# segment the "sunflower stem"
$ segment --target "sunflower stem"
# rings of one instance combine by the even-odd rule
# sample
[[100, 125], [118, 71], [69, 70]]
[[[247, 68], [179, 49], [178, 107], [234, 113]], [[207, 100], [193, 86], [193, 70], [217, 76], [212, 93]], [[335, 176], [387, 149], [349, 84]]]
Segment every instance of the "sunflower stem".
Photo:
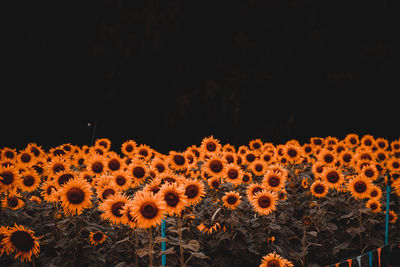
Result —
[[149, 243], [148, 247], [149, 259], [149, 267], [153, 267], [153, 252], [152, 254], [153, 249], [152, 244], [153, 235], [152, 231], [152, 227], [150, 227], [149, 230]]
[[179, 241], [180, 259], [181, 267], [185, 267], [184, 254], [183, 244], [182, 229], [183, 218], [181, 219], [178, 218], [178, 231]]

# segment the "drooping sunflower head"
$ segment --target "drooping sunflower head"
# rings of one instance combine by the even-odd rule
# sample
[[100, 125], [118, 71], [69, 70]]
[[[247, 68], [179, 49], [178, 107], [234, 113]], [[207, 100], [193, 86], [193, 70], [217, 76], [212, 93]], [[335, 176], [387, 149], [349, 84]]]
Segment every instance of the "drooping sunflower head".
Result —
[[40, 251], [40, 246], [38, 242], [38, 238], [34, 234], [32, 230], [28, 229], [23, 226], [15, 224], [15, 226], [9, 228], [7, 232], [5, 232], [5, 236], [2, 241], [5, 250], [9, 253], [14, 252], [16, 258], [20, 257], [22, 261], [30, 262], [32, 260], [32, 256], [37, 257]]
[[53, 202], [58, 201], [58, 195], [56, 182], [48, 180], [41, 185], [41, 191], [42, 189], [41, 195], [45, 201], [49, 202]]
[[363, 199], [368, 197], [370, 193], [372, 186], [372, 181], [367, 178], [363, 176], [359, 175], [357, 175], [348, 181], [347, 188], [354, 198], [359, 199]]
[[187, 198], [187, 205], [195, 205], [199, 203], [205, 195], [204, 183], [200, 180], [198, 180], [186, 179], [183, 185], [184, 191], [185, 189], [185, 194]]
[[162, 220], [164, 217], [165, 205], [162, 200], [161, 196], [159, 194], [155, 195], [151, 193], [141, 191], [143, 192], [138, 192], [135, 196], [131, 210], [130, 215], [135, 218], [138, 227], [143, 228], [147, 228], [154, 227], [161, 224]]
[[223, 204], [226, 207], [233, 210], [237, 208], [240, 205], [241, 201], [241, 197], [239, 193], [235, 191], [228, 191], [230, 192], [226, 192], [222, 198]]

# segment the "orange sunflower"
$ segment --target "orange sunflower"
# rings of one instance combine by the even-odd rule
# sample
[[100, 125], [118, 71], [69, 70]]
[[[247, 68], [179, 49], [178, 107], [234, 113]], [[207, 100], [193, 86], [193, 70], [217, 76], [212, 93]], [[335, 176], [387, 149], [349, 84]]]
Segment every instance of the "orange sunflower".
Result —
[[398, 179], [393, 182], [393, 187], [395, 192], [399, 197], [400, 195], [400, 178]]
[[128, 190], [131, 186], [132, 185], [132, 181], [130, 177], [128, 175], [128, 171], [120, 170], [113, 173], [112, 176], [113, 177], [112, 182], [117, 186], [117, 190], [120, 191], [124, 191]]
[[259, 152], [255, 152], [255, 151], [250, 150], [246, 152], [243, 156], [244, 161], [246, 162], [243, 162], [247, 165], [249, 165], [257, 159], [258, 159], [258, 156], [256, 156], [260, 153]]
[[89, 236], [89, 240], [91, 244], [96, 246], [97, 245], [101, 244], [106, 240], [107, 236], [101, 231], [97, 231], [95, 232], [90, 232]]
[[300, 146], [295, 145], [291, 144], [287, 144], [284, 148], [284, 155], [285, 155], [289, 162], [294, 163], [298, 162], [301, 158], [303, 156], [302, 151]]
[[386, 164], [387, 169], [393, 172], [399, 172], [400, 170], [400, 159], [393, 157], [391, 158], [387, 161], [387, 166]]
[[2, 206], [5, 208], [7, 208], [13, 210], [17, 210], [25, 206], [25, 202], [22, 200], [22, 196], [17, 192], [14, 189], [13, 191], [9, 191], [9, 192], [1, 201]]
[[124, 142], [121, 147], [121, 151], [124, 155], [129, 156], [133, 156], [137, 147], [137, 143], [133, 140], [128, 140]]
[[344, 140], [344, 141], [347, 145], [348, 147], [352, 148], [358, 146], [360, 142], [359, 137], [357, 134], [351, 133], [349, 134], [347, 134]]
[[15, 224], [15, 227], [10, 227], [7, 231], [3, 232], [4, 237], [3, 238], [2, 243], [7, 254], [14, 252], [16, 260], [19, 256], [22, 261], [30, 262], [32, 260], [32, 256], [37, 257], [40, 251], [40, 246], [37, 240], [40, 239], [34, 235], [34, 231], [28, 229], [23, 226]]
[[324, 149], [321, 150], [317, 157], [317, 160], [323, 164], [326, 165], [330, 165], [334, 164], [337, 158], [337, 156], [334, 152], [324, 148]]
[[174, 151], [170, 151], [167, 160], [168, 165], [169, 163], [170, 168], [176, 171], [182, 171], [186, 170], [187, 166], [187, 160], [185, 156], [185, 153], [179, 153]]
[[207, 180], [208, 184], [211, 189], [219, 189], [219, 188], [221, 184], [221, 179], [218, 177], [213, 177]]
[[223, 177], [225, 173], [226, 169], [226, 161], [224, 160], [220, 157], [216, 156], [213, 156], [207, 160], [202, 167], [204, 172], [211, 176], [218, 176]]
[[379, 213], [381, 210], [381, 203], [376, 199], [371, 199], [367, 201], [365, 205], [367, 208], [372, 209], [370, 210], [374, 213]]
[[277, 192], [283, 188], [285, 184], [286, 178], [286, 177], [282, 175], [282, 173], [276, 171], [268, 170], [265, 174], [262, 181], [262, 185], [266, 188], [273, 191]]
[[385, 150], [389, 147], [389, 143], [388, 140], [387, 140], [383, 138], [377, 138], [375, 141], [375, 145], [378, 149]]
[[25, 150], [20, 151], [17, 156], [17, 160], [20, 162], [23, 167], [27, 167], [31, 166], [34, 162], [35, 157], [33, 153], [29, 150], [27, 149], [23, 149]]
[[107, 138], [98, 138], [100, 139], [96, 139], [94, 146], [99, 147], [101, 147], [107, 151], [110, 150], [111, 146], [111, 141]]
[[392, 223], [393, 224], [397, 221], [398, 217], [396, 213], [392, 210], [389, 210], [389, 223]]
[[240, 205], [241, 201], [241, 197], [238, 192], [234, 191], [229, 191], [231, 192], [226, 192], [222, 198], [223, 204], [226, 207], [233, 210], [237, 208]]
[[58, 190], [61, 202], [61, 204], [67, 212], [68, 214], [75, 215], [75, 214], [80, 215], [84, 209], [91, 208], [92, 204], [91, 200], [92, 192], [90, 184], [85, 180], [81, 178], [76, 178], [67, 182], [62, 188]]
[[255, 183], [253, 183], [248, 186], [246, 190], [246, 195], [250, 203], [252, 201], [255, 195], [265, 189], [263, 186]]
[[78, 174], [78, 173], [71, 170], [69, 171], [61, 171], [57, 173], [55, 179], [54, 179], [58, 187], [62, 187], [63, 186], [69, 181], [75, 178]]
[[92, 154], [87, 160], [87, 170], [91, 172], [94, 176], [98, 177], [106, 173], [106, 167], [107, 169], [106, 161], [105, 157], [101, 155], [97, 154]]
[[15, 158], [17, 154], [16, 149], [8, 148], [9, 147], [4, 147], [1, 151], [1, 157], [0, 157], [3, 161], [3, 159], [7, 159], [11, 160], [15, 159]]
[[138, 227], [142, 228], [146, 228], [155, 227], [161, 224], [162, 220], [165, 216], [164, 213], [165, 209], [165, 205], [162, 200], [161, 195], [153, 195], [152, 193], [144, 192], [140, 192], [135, 195], [133, 204], [131, 208], [130, 215], [135, 218]]
[[164, 160], [158, 157], [157, 157], [153, 159], [151, 163], [151, 166], [160, 174], [168, 170], [168, 167], [166, 162], [164, 162]]
[[189, 179], [185, 180], [184, 185], [185, 194], [187, 198], [187, 205], [195, 205], [199, 203], [202, 199], [203, 196], [205, 196], [205, 191], [203, 182], [200, 180], [196, 180]]
[[161, 188], [159, 193], [162, 199], [165, 203], [165, 211], [168, 215], [172, 216], [175, 214], [179, 216], [184, 209], [187, 202], [187, 197], [185, 194], [185, 190], [183, 186], [184, 185], [179, 185], [176, 183], [165, 183]]
[[345, 151], [341, 151], [338, 156], [338, 160], [340, 160], [342, 164], [342, 165], [346, 166], [350, 166], [354, 164], [354, 153], [350, 150], [343, 150]]
[[340, 170], [336, 167], [329, 166], [325, 168], [322, 174], [322, 180], [324, 180], [330, 188], [339, 188], [341, 184], [343, 184], [345, 180], [344, 181], [344, 176]]
[[366, 147], [372, 148], [374, 146], [375, 142], [375, 140], [373, 136], [371, 135], [364, 135], [361, 139], [360, 144], [361, 142], [361, 146]]
[[275, 193], [264, 190], [262, 190], [255, 195], [251, 201], [251, 203], [254, 209], [258, 214], [263, 215], [269, 215], [272, 211], [276, 210], [276, 207], [277, 197]]
[[260, 267], [285, 267], [284, 262], [286, 261], [282, 257], [274, 252], [272, 253], [270, 253], [262, 258], [262, 263], [261, 261]]
[[211, 135], [212, 136], [207, 137], [202, 140], [200, 148], [205, 153], [211, 153], [220, 152], [222, 147], [219, 140], [215, 138]]
[[354, 198], [358, 199], [362, 199], [367, 198], [370, 194], [370, 193], [372, 186], [372, 181], [367, 178], [361, 175], [357, 175], [348, 181], [347, 186], [348, 189]]
[[361, 173], [359, 173], [372, 181], [374, 181], [378, 178], [379, 172], [375, 165], [371, 164], [372, 165], [365, 166], [361, 169]]
[[138, 159], [143, 159], [145, 161], [149, 161], [152, 156], [152, 149], [148, 146], [144, 144], [142, 144], [138, 146], [136, 152], [137, 150], [137, 156], [140, 158]]
[[45, 201], [50, 202], [54, 202], [58, 201], [57, 184], [53, 181], [48, 180], [41, 185], [41, 191], [42, 189], [41, 195]]
[[261, 139], [254, 139], [250, 141], [249, 144], [249, 148], [252, 150], [258, 150], [262, 149], [263, 145], [263, 141], [262, 143]]
[[122, 215], [122, 224], [126, 224], [127, 225], [132, 229], [136, 228], [137, 226], [137, 224], [134, 217], [131, 215], [132, 207], [134, 204], [134, 203], [133, 199], [129, 199], [125, 205], [123, 207], [121, 211]]
[[147, 191], [153, 193], [154, 195], [158, 193], [160, 191], [161, 187], [162, 179], [158, 177], [157, 177], [148, 183], [146, 185], [143, 189], [143, 191]]
[[16, 168], [12, 166], [8, 166], [4, 167], [5, 166], [0, 166], [0, 185], [1, 191], [11, 190], [12, 189], [19, 186], [19, 181], [20, 183], [18, 172]]
[[105, 159], [106, 163], [106, 168], [111, 172], [113, 172], [123, 170], [126, 168], [125, 163], [120, 157], [119, 155], [114, 152], [108, 152]]
[[391, 141], [390, 146], [393, 152], [394, 151], [400, 151], [400, 139], [396, 140]]
[[318, 180], [316, 181], [314, 181], [310, 188], [311, 194], [316, 197], [321, 198], [326, 196], [328, 192], [328, 188], [329, 188], [326, 182]]
[[104, 202], [99, 205], [99, 210], [104, 212], [100, 215], [102, 219], [107, 220], [114, 224], [117, 224], [122, 223], [123, 219], [122, 216], [123, 214], [121, 213], [124, 205], [128, 202], [128, 197], [122, 194], [118, 193], [112, 195], [111, 196], [110, 194]]
[[263, 176], [266, 171], [267, 167], [267, 165], [264, 160], [258, 159], [254, 161], [249, 165], [249, 169], [253, 172], [254, 175], [259, 176]]
[[226, 166], [226, 170], [225, 181], [233, 184], [235, 187], [241, 184], [242, 183], [243, 171], [240, 167], [235, 164], [231, 163]]
[[131, 162], [128, 167], [128, 172], [138, 184], [143, 184], [145, 181], [147, 177], [148, 168], [147, 167], [142, 160], [136, 160], [132, 162]]

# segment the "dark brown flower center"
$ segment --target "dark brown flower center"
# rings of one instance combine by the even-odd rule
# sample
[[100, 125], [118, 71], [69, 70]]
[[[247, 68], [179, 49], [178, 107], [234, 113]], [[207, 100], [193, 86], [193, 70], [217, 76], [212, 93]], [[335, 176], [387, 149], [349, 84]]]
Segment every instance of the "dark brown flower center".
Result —
[[206, 149], [211, 152], [215, 151], [217, 147], [215, 143], [213, 142], [208, 142], [206, 145]]
[[242, 181], [246, 183], [246, 182], [250, 181], [250, 176], [248, 174], [244, 174], [242, 178]]
[[125, 185], [127, 181], [125, 177], [121, 175], [120, 175], [116, 177], [115, 180], [118, 185], [121, 186]]
[[279, 267], [281, 266], [278, 260], [272, 259], [273, 260], [269, 260], [267, 264], [267, 267]]
[[256, 187], [254, 187], [252, 191], [252, 194], [253, 196], [257, 194], [257, 193], [262, 191], [264, 189], [262, 187], [258, 186]]
[[364, 140], [364, 145], [369, 146], [373, 145], [372, 144], [372, 140], [368, 139]]
[[314, 192], [318, 194], [323, 194], [325, 191], [325, 186], [321, 184], [316, 184], [318, 185], [314, 186]]
[[5, 185], [7, 185], [11, 184], [14, 180], [14, 174], [12, 172], [8, 171], [3, 171], [5, 172], [0, 173], [0, 177], [2, 177], [2, 178], [1, 182]]
[[16, 247], [18, 251], [27, 252], [28, 252], [34, 248], [34, 240], [31, 235], [28, 232], [20, 230], [11, 234], [10, 240], [12, 244]]
[[119, 161], [116, 159], [112, 159], [108, 162], [108, 166], [111, 171], [115, 171], [120, 169], [120, 165], [121, 166]]
[[246, 160], [249, 162], [253, 162], [256, 158], [254, 154], [252, 153], [248, 153], [246, 156]]
[[367, 190], [367, 186], [365, 182], [363, 181], [357, 181], [354, 185], [354, 189], [357, 193], [361, 193], [360, 194], [365, 192]]
[[280, 177], [276, 176], [270, 176], [268, 180], [268, 184], [272, 187], [277, 187], [279, 185], [281, 180]]
[[373, 189], [370, 194], [371, 197], [375, 197], [378, 196], [378, 191], [374, 189]]
[[353, 137], [349, 139], [349, 142], [354, 145], [357, 144], [357, 139]]
[[68, 182], [68, 181], [74, 177], [72, 174], [67, 173], [62, 175], [58, 178], [58, 183], [61, 187], [62, 186]]
[[211, 183], [211, 186], [214, 188], [218, 188], [220, 184], [217, 180], [213, 180]]
[[270, 197], [266, 196], [265, 197], [264, 195], [259, 197], [257, 202], [260, 207], [262, 208], [266, 208], [270, 207], [271, 203], [271, 201]]
[[392, 167], [395, 169], [398, 169], [400, 166], [399, 162], [395, 161], [392, 163]]
[[82, 203], [84, 200], [85, 194], [83, 190], [77, 187], [73, 187], [69, 189], [67, 193], [67, 198], [69, 202], [76, 205]]
[[14, 197], [8, 197], [7, 199], [7, 203], [8, 207], [14, 208], [18, 206], [18, 198]]
[[334, 158], [331, 154], [325, 154], [327, 155], [323, 155], [325, 156], [323, 157], [325, 162], [328, 163], [329, 163], [333, 162]]
[[179, 202], [179, 197], [176, 193], [172, 192], [169, 192], [165, 194], [164, 199], [168, 206], [175, 207], [176, 207], [176, 206]]
[[227, 174], [230, 179], [237, 179], [239, 174], [239, 172], [235, 169], [229, 169]]
[[336, 171], [332, 171], [328, 173], [326, 177], [327, 177], [327, 179], [329, 182], [334, 184], [338, 182], [340, 178], [338, 173]]
[[253, 148], [255, 149], [259, 149], [261, 146], [262, 145], [258, 142], [254, 142], [253, 144]]
[[370, 209], [372, 210], [376, 210], [378, 207], [379, 206], [375, 203], [373, 203], [370, 205]]
[[35, 181], [35, 178], [31, 175], [26, 175], [28, 176], [24, 176], [23, 179], [23, 184], [28, 187], [33, 185]]
[[23, 153], [20, 158], [21, 158], [21, 161], [25, 163], [27, 163], [31, 161], [31, 156], [27, 153]]
[[228, 155], [224, 158], [226, 159], [228, 163], [233, 163], [234, 161], [234, 157], [232, 155]]
[[98, 161], [96, 162], [94, 162], [91, 167], [92, 171], [97, 174], [100, 173], [102, 173], [104, 167], [102, 163]]
[[55, 173], [65, 170], [65, 166], [64, 165], [60, 163], [55, 163], [57, 164], [54, 164], [53, 168], [53, 172]]
[[144, 177], [145, 176], [145, 172], [144, 168], [140, 166], [137, 166], [133, 168], [132, 172], [133, 176], [140, 179]]
[[228, 196], [227, 201], [227, 203], [231, 205], [235, 204], [238, 200], [239, 199], [235, 196], [233, 195], [229, 195], [231, 196]]
[[261, 172], [263, 169], [263, 165], [259, 164], [256, 164], [255, 167], [254, 167], [257, 172]]
[[190, 199], [195, 198], [199, 193], [199, 189], [197, 185], [190, 185], [186, 187], [185, 191], [185, 195]]
[[140, 149], [139, 154], [140, 155], [144, 157], [147, 157], [148, 155], [148, 151], [145, 149]]
[[118, 201], [113, 204], [112, 203], [111, 210], [112, 214], [117, 217], [122, 217], [122, 213], [121, 212], [125, 203], [124, 201]]
[[178, 154], [173, 156], [173, 160], [175, 164], [181, 166], [185, 164], [185, 158], [181, 155]]
[[47, 187], [46, 191], [47, 195], [51, 195], [53, 191], [56, 191], [56, 187], [51, 185], [52, 186]]
[[165, 171], [165, 166], [163, 164], [159, 163], [158, 164], [157, 163], [155, 167], [159, 173], [161, 173]]
[[115, 194], [115, 191], [113, 189], [109, 188], [105, 190], [104, 190], [102, 194], [102, 198], [105, 200], [106, 199], [110, 196]]
[[343, 155], [342, 158], [344, 162], [349, 163], [350, 162], [352, 158], [351, 154], [347, 153]]
[[365, 176], [369, 177], [370, 178], [374, 176], [375, 172], [371, 169], [366, 169], [364, 172]]
[[102, 240], [102, 239], [104, 235], [102, 232], [97, 232], [93, 234], [93, 240], [98, 242], [98, 241]]
[[133, 147], [132, 145], [128, 144], [125, 148], [126, 151], [128, 152], [132, 152], [134, 148]]
[[211, 160], [211, 161], [209, 165], [210, 169], [215, 173], [218, 173], [222, 171], [223, 167], [223, 165], [221, 161], [219, 160]]
[[7, 150], [9, 151], [6, 151], [4, 155], [5, 155], [5, 157], [9, 159], [13, 159], [15, 155], [14, 152]]
[[298, 154], [296, 150], [294, 149], [289, 149], [287, 153], [291, 158], [293, 158], [297, 156]]
[[146, 219], [151, 219], [153, 218], [158, 214], [158, 210], [157, 206], [153, 203], [147, 203], [143, 205], [142, 206], [140, 210], [140, 211], [143, 217], [148, 218]]

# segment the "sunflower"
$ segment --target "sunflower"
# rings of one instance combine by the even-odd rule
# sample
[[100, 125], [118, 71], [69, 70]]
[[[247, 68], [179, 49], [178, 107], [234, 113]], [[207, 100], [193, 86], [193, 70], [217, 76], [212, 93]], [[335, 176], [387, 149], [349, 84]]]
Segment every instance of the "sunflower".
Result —
[[157, 172], [158, 173], [160, 174], [168, 170], [168, 166], [167, 165], [164, 161], [164, 160], [158, 157], [156, 157], [156, 158], [152, 160], [151, 165]]
[[96, 139], [94, 146], [98, 147], [102, 147], [104, 149], [108, 151], [109, 149], [110, 151], [111, 145], [111, 141], [107, 138], [98, 138], [100, 139]]
[[110, 172], [121, 171], [119, 170], [124, 170], [126, 166], [125, 167], [125, 162], [121, 159], [119, 155], [114, 152], [108, 152], [105, 159], [106, 163], [106, 167]]
[[25, 149], [18, 153], [17, 158], [18, 162], [24, 167], [27, 167], [31, 166], [34, 161], [35, 157], [33, 153], [29, 150]]
[[58, 200], [57, 187], [56, 183], [53, 181], [48, 180], [41, 185], [41, 191], [42, 189], [41, 195], [45, 201], [50, 202], [55, 202]]
[[385, 150], [389, 147], [389, 143], [388, 140], [387, 140], [383, 138], [377, 138], [375, 141], [375, 145], [377, 148], [378, 149]]
[[254, 161], [249, 165], [249, 169], [253, 172], [254, 175], [259, 176], [263, 176], [266, 171], [267, 167], [266, 162], [260, 159], [258, 159]]
[[302, 153], [306, 156], [311, 156], [313, 153], [314, 147], [310, 144], [309, 143], [305, 143], [301, 148], [302, 149]]
[[98, 231], [94, 232], [90, 232], [89, 236], [89, 240], [91, 244], [95, 246], [101, 244], [106, 240], [107, 236], [101, 231]]
[[3, 207], [13, 210], [17, 210], [23, 207], [24, 207], [25, 203], [22, 199], [22, 197], [19, 193], [14, 190], [13, 191], [9, 191], [8, 195], [1, 200], [1, 203]]
[[220, 157], [216, 156], [213, 156], [207, 160], [202, 167], [204, 172], [211, 176], [218, 176], [223, 177], [225, 173], [226, 169], [226, 161], [224, 160]]
[[222, 153], [222, 157], [228, 164], [232, 163], [235, 163], [236, 159], [236, 153], [232, 152], [225, 151]]
[[175, 182], [179, 184], [184, 183], [182, 182], [186, 179], [184, 177], [173, 173], [170, 171], [169, 171], [157, 176], [160, 178], [163, 184], [164, 183], [175, 183]]
[[382, 192], [381, 188], [374, 184], [373, 185], [372, 183], [371, 188], [369, 195], [369, 198], [379, 200], [382, 196]]
[[276, 192], [282, 189], [284, 186], [286, 179], [286, 177], [282, 175], [282, 173], [276, 171], [268, 170], [265, 174], [262, 181], [262, 185], [266, 188], [268, 189]]
[[40, 246], [37, 240], [40, 238], [34, 236], [34, 231], [28, 229], [23, 226], [15, 224], [15, 227], [10, 227], [5, 233], [4, 231], [5, 236], [2, 241], [4, 248], [7, 253], [15, 252], [15, 259], [20, 257], [22, 261], [30, 262], [32, 260], [32, 256], [37, 257], [40, 251]]
[[96, 153], [93, 153], [87, 160], [87, 170], [91, 172], [94, 176], [98, 177], [106, 173], [106, 168], [107, 168], [105, 156], [100, 155]]
[[252, 179], [252, 178], [251, 174], [247, 172], [243, 172], [242, 180], [243, 184], [247, 184], [251, 183]]
[[372, 165], [365, 166], [361, 169], [361, 173], [359, 173], [372, 181], [374, 181], [378, 178], [379, 172], [377, 168], [376, 169], [375, 165], [374, 165], [370, 164]]
[[400, 179], [398, 179], [393, 182], [393, 187], [396, 194], [400, 197]]
[[370, 210], [374, 213], [379, 213], [381, 210], [381, 203], [376, 199], [371, 199], [367, 201], [365, 205], [367, 208], [372, 209]]
[[98, 155], [105, 156], [105, 155], [107, 152], [107, 150], [100, 146], [93, 146], [89, 148], [91, 149], [90, 150], [89, 154], [92, 155], [96, 154]]
[[168, 215], [172, 216], [175, 214], [179, 216], [184, 209], [187, 202], [187, 197], [185, 194], [185, 190], [183, 186], [184, 185], [179, 185], [176, 183], [165, 183], [161, 188], [159, 193], [162, 199], [165, 203], [165, 211]]
[[204, 195], [205, 195], [204, 185], [202, 181], [200, 180], [196, 180], [189, 179], [185, 180], [184, 185], [185, 194], [187, 197], [187, 205], [195, 205], [199, 203]]
[[361, 142], [361, 146], [366, 147], [372, 148], [374, 146], [375, 142], [375, 140], [373, 136], [371, 135], [364, 135], [361, 139], [360, 144]]
[[226, 167], [225, 177], [225, 181], [233, 184], [235, 187], [241, 184], [242, 183], [243, 171], [238, 165], [231, 163], [233, 164], [228, 164]]
[[92, 204], [91, 200], [92, 192], [90, 184], [85, 180], [81, 178], [76, 178], [68, 181], [62, 188], [58, 190], [60, 196], [61, 204], [64, 208], [64, 210], [68, 211], [68, 214], [75, 215], [75, 214], [80, 215], [84, 209], [90, 208]]
[[268, 151], [264, 151], [260, 156], [260, 160], [262, 160], [267, 164], [271, 164], [275, 159], [273, 153], [272, 153]]
[[51, 148], [49, 151], [49, 153], [52, 157], [57, 156], [67, 156], [67, 151], [63, 149], [63, 148], [62, 144], [61, 146]]
[[257, 155], [259, 153], [251, 150], [247, 151], [243, 156], [243, 158], [245, 162], [243, 162], [247, 165], [249, 165], [253, 162], [258, 158]]
[[6, 236], [9, 229], [9, 227], [7, 226], [0, 226], [0, 257], [2, 256], [5, 251], [6, 253], [4, 246], [4, 244], [2, 242], [3, 240]]
[[322, 147], [324, 145], [324, 141], [323, 138], [319, 137], [313, 137], [311, 138], [310, 139], [310, 143], [315, 147], [320, 146], [318, 147]]
[[96, 189], [97, 194], [98, 198], [102, 201], [104, 201], [109, 198], [109, 197], [114, 195], [119, 192], [114, 184], [107, 184], [98, 189]]
[[4, 167], [5, 166], [0, 166], [0, 187], [2, 191], [11, 190], [11, 189], [19, 186], [19, 181], [20, 183], [18, 172], [16, 168], [12, 166], [8, 166]]
[[227, 142], [224, 146], [223, 144], [222, 150], [223, 152], [227, 152], [236, 153], [236, 148], [232, 145], [228, 143]]
[[329, 166], [325, 168], [322, 174], [322, 180], [324, 180], [330, 188], [337, 188], [342, 184], [344, 183], [344, 176], [340, 170], [336, 167]]
[[393, 152], [394, 151], [400, 151], [400, 139], [396, 140], [391, 141], [390, 146]]
[[250, 141], [249, 144], [249, 148], [252, 150], [259, 150], [263, 148], [263, 142], [259, 139], [254, 139]]
[[346, 166], [350, 166], [354, 164], [354, 153], [350, 150], [343, 150], [345, 151], [341, 151], [338, 156], [338, 160], [340, 160], [342, 164], [342, 165]]
[[138, 184], [140, 184], [144, 183], [146, 178], [147, 178], [148, 169], [144, 162], [140, 160], [136, 160], [132, 162], [131, 162], [128, 167], [128, 172]]
[[370, 194], [370, 193], [372, 186], [372, 181], [367, 178], [363, 176], [359, 175], [357, 175], [348, 181], [347, 186], [348, 189], [354, 198], [358, 199], [362, 199], [367, 198]]
[[99, 205], [99, 210], [105, 212], [100, 215], [101, 219], [107, 220], [114, 224], [118, 224], [122, 222], [123, 220], [121, 211], [122, 213], [123, 206], [127, 203], [128, 199], [128, 197], [122, 194], [118, 193], [117, 193], [107, 197], [107, 198], [104, 202]]
[[308, 179], [307, 178], [303, 178], [301, 182], [301, 186], [305, 189], [307, 189], [309, 186]]
[[346, 143], [348, 147], [352, 148], [358, 146], [360, 142], [359, 137], [357, 134], [351, 133], [349, 135], [348, 133], [344, 139], [345, 145]]
[[215, 138], [211, 135], [211, 136], [204, 138], [203, 139], [201, 143], [200, 149], [205, 153], [211, 153], [220, 152], [222, 147], [219, 140]]
[[138, 192], [135, 196], [131, 210], [130, 215], [135, 218], [138, 227], [142, 228], [146, 228], [155, 227], [161, 224], [162, 220], [164, 217], [165, 205], [160, 194], [155, 195], [151, 193], [141, 191], [143, 192]]
[[174, 151], [170, 151], [167, 160], [168, 165], [169, 163], [170, 168], [176, 171], [182, 171], [186, 170], [187, 166], [187, 161], [185, 155], [185, 153], [179, 153]]
[[272, 211], [276, 210], [276, 207], [277, 197], [275, 193], [264, 190], [262, 190], [255, 195], [251, 201], [251, 203], [255, 211], [261, 215], [269, 215]]
[[29, 200], [38, 204], [40, 204], [42, 200], [40, 197], [36, 196], [31, 196]]
[[318, 180], [316, 181], [314, 181], [310, 188], [311, 194], [316, 197], [321, 198], [326, 196], [328, 192], [328, 188], [329, 188], [326, 182]]
[[291, 144], [287, 144], [284, 148], [284, 155], [285, 155], [289, 162], [294, 163], [298, 162], [301, 158], [303, 156], [302, 151], [300, 146], [295, 145]]
[[207, 180], [208, 184], [211, 189], [219, 189], [219, 188], [221, 184], [221, 179], [218, 177], [213, 177]]
[[137, 147], [137, 143], [133, 140], [128, 140], [124, 142], [121, 147], [121, 151], [124, 155], [129, 156], [133, 156], [135, 153]]
[[132, 181], [130, 177], [129, 178], [128, 173], [127, 171], [119, 170], [121, 171], [117, 171], [112, 174], [112, 181], [116, 186], [118, 191], [124, 191], [128, 190], [131, 186], [132, 185]]
[[377, 162], [384, 163], [388, 160], [389, 156], [389, 154], [386, 150], [382, 150], [378, 149], [374, 152], [374, 158]]
[[142, 144], [138, 146], [136, 152], [137, 150], [137, 154], [138, 158], [143, 160], [146, 161], [150, 160], [150, 159], [152, 156], [152, 149], [148, 146], [144, 144]]
[[69, 181], [75, 178], [78, 174], [77, 172], [71, 171], [62, 171], [58, 172], [54, 180], [55, 180], [58, 187], [62, 187], [63, 186]]
[[396, 213], [392, 210], [389, 210], [389, 223], [392, 223], [393, 224], [397, 221], [398, 217]]
[[154, 195], [158, 193], [159, 192], [161, 188], [162, 180], [160, 177], [156, 177], [148, 183], [146, 185], [143, 189], [143, 191], [145, 191], [153, 193]]
[[246, 195], [250, 203], [252, 201], [255, 195], [259, 192], [260, 192], [265, 189], [263, 186], [255, 183], [251, 183], [253, 184], [249, 184], [246, 190]]
[[373, 149], [361, 147], [356, 150], [355, 157], [356, 161], [363, 160], [368, 160], [372, 161], [374, 158], [374, 154], [372, 150]]
[[233, 210], [237, 208], [240, 205], [241, 201], [241, 197], [238, 192], [234, 191], [229, 191], [231, 192], [226, 192], [222, 198], [223, 204], [224, 206]]
[[71, 163], [73, 165], [80, 169], [85, 169], [86, 165], [87, 158], [87, 154], [86, 154], [82, 151], [81, 151], [74, 155], [74, 156]]
[[288, 171], [283, 165], [279, 164], [268, 165], [268, 170], [280, 173], [285, 179], [288, 177], [288, 173], [289, 173]]
[[317, 160], [323, 164], [326, 165], [330, 165], [334, 164], [337, 158], [337, 156], [334, 152], [324, 148], [324, 149], [321, 150], [317, 157]]
[[[400, 170], [400, 159], [393, 157], [387, 161], [387, 166], [386, 164], [387, 169], [393, 172], [399, 172]], [[1, 177], [1, 173], [0, 175]]]
[[131, 199], [129, 199], [125, 205], [123, 207], [121, 211], [122, 217], [121, 223], [127, 225], [132, 229], [136, 228], [137, 226], [137, 224], [134, 217], [131, 214], [132, 206], [134, 205], [134, 201]]
[[4, 147], [1, 151], [1, 159], [7, 159], [11, 160], [15, 159], [15, 158], [17, 154], [16, 149], [8, 148], [9, 147]]
[[61, 156], [53, 156], [49, 158], [51, 160], [45, 165], [46, 174], [51, 177], [55, 176], [58, 172], [66, 170], [69, 168], [68, 162], [66, 158], [64, 156], [60, 155]]

